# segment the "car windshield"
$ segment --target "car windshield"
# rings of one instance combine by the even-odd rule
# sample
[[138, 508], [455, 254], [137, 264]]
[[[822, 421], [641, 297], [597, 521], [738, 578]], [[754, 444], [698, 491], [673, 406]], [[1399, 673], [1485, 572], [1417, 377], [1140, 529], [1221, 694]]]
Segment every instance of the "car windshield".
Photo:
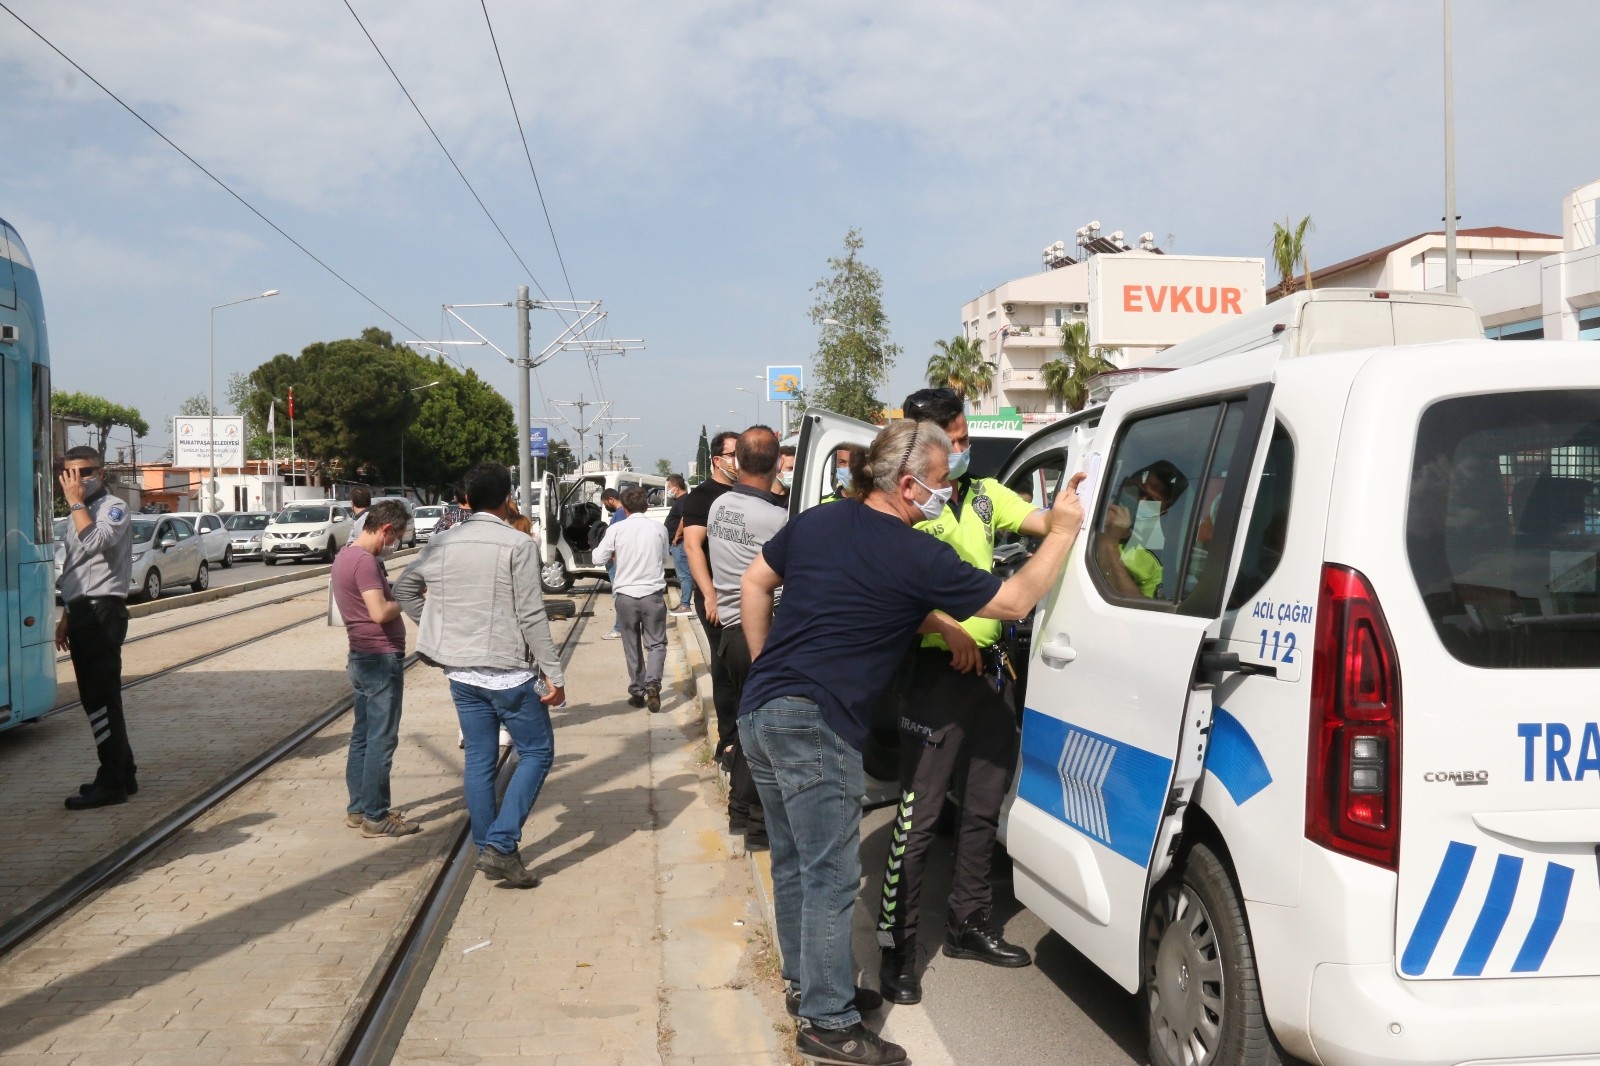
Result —
[[264, 529], [271, 519], [271, 515], [263, 514], [237, 514], [228, 519], [226, 525], [229, 530], [242, 531], [255, 531]]
[[418, 508], [415, 513], [416, 518], [438, 518], [442, 517], [444, 509], [439, 506], [424, 506]]
[[325, 523], [329, 521], [329, 509], [324, 507], [290, 507], [279, 513], [274, 524]]
[[153, 518], [134, 518], [131, 523], [133, 539], [134, 543], [144, 544], [150, 542], [158, 524], [158, 520]]

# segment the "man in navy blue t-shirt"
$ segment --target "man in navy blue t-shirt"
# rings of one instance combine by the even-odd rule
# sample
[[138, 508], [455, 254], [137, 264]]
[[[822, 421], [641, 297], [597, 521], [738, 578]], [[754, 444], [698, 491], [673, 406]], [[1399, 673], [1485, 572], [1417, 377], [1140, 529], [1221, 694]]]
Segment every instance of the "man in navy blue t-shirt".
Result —
[[[1058, 578], [1084, 517], [1075, 489], [1082, 474], [1057, 495], [1043, 543], [1022, 570], [1005, 582], [964, 562], [949, 545], [912, 529], [912, 523], [941, 513], [949, 496], [947, 436], [932, 423], [891, 422], [867, 450], [851, 456], [851, 475], [859, 498], [808, 510], [783, 528], [753, 561], [741, 582], [742, 620], [753, 661], [739, 710], [739, 734], [767, 815], [779, 939], [790, 1010], [804, 1020], [795, 1042], [801, 1056], [829, 1059], [854, 1040], [850, 1062], [903, 1063], [906, 1053], [862, 1026], [852, 981], [851, 917], [859, 881], [859, 825], [864, 784], [861, 754], [872, 709], [930, 613], [938, 609], [953, 617], [1020, 618], [1033, 608]], [[783, 586], [783, 610], [774, 624], [771, 611], [774, 590]]]

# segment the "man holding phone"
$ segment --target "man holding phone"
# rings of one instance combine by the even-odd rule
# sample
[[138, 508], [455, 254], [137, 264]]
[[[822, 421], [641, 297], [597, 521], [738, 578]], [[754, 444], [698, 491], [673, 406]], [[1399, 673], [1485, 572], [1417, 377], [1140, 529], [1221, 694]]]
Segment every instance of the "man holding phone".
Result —
[[126, 727], [121, 694], [121, 653], [128, 626], [126, 599], [131, 581], [132, 532], [126, 503], [105, 490], [102, 453], [88, 447], [75, 447], [66, 452], [58, 481], [69, 510], [59, 588], [65, 608], [54, 635], [57, 647], [70, 653], [81, 702], [92, 729], [100, 764], [94, 779], [64, 801], [68, 810], [83, 810], [125, 803], [138, 789], [135, 764]]

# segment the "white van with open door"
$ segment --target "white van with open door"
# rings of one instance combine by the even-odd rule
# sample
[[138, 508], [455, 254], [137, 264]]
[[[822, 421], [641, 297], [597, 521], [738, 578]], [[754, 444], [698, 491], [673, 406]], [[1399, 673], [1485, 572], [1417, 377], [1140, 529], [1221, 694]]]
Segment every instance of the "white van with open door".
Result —
[[538, 517], [531, 519], [541, 552], [541, 583], [546, 594], [566, 593], [577, 578], [605, 578], [607, 569], [593, 561], [592, 552], [598, 546], [611, 517], [601, 504], [602, 493], [608, 489], [620, 493], [632, 488], [642, 488], [649, 494], [650, 506], [647, 516], [662, 523], [669, 508], [665, 497], [666, 477], [629, 470], [601, 470], [555, 479], [547, 474], [536, 494]]
[[1508, 343], [1472, 339], [1477, 319], [1454, 297], [1366, 292], [1299, 296], [1256, 312], [1259, 342], [1201, 337], [1168, 353], [1179, 369], [1126, 386], [1105, 404], [1029, 438], [1000, 475], [1008, 483], [1044, 483], [1047, 496], [1083, 468], [1087, 525], [1060, 581], [1034, 613], [1016, 794], [1005, 823], [1017, 898], [1147, 1006], [1155, 1064], [1275, 1063], [1286, 1054], [1325, 1064], [1600, 1062], [1600, 755], [1600, 349], [1586, 342]]

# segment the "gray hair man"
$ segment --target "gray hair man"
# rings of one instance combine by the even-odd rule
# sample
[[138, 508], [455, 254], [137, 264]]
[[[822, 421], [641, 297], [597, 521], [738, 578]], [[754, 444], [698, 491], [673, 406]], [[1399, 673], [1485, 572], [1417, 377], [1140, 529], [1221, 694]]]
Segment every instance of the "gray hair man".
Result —
[[594, 562], [614, 566], [613, 587], [616, 616], [629, 677], [629, 706], [647, 707], [651, 713], [661, 710], [660, 693], [666, 646], [665, 568], [670, 550], [665, 527], [647, 516], [649, 503], [647, 491], [636, 486], [621, 493], [621, 501], [627, 517], [609, 527], [593, 555]]

